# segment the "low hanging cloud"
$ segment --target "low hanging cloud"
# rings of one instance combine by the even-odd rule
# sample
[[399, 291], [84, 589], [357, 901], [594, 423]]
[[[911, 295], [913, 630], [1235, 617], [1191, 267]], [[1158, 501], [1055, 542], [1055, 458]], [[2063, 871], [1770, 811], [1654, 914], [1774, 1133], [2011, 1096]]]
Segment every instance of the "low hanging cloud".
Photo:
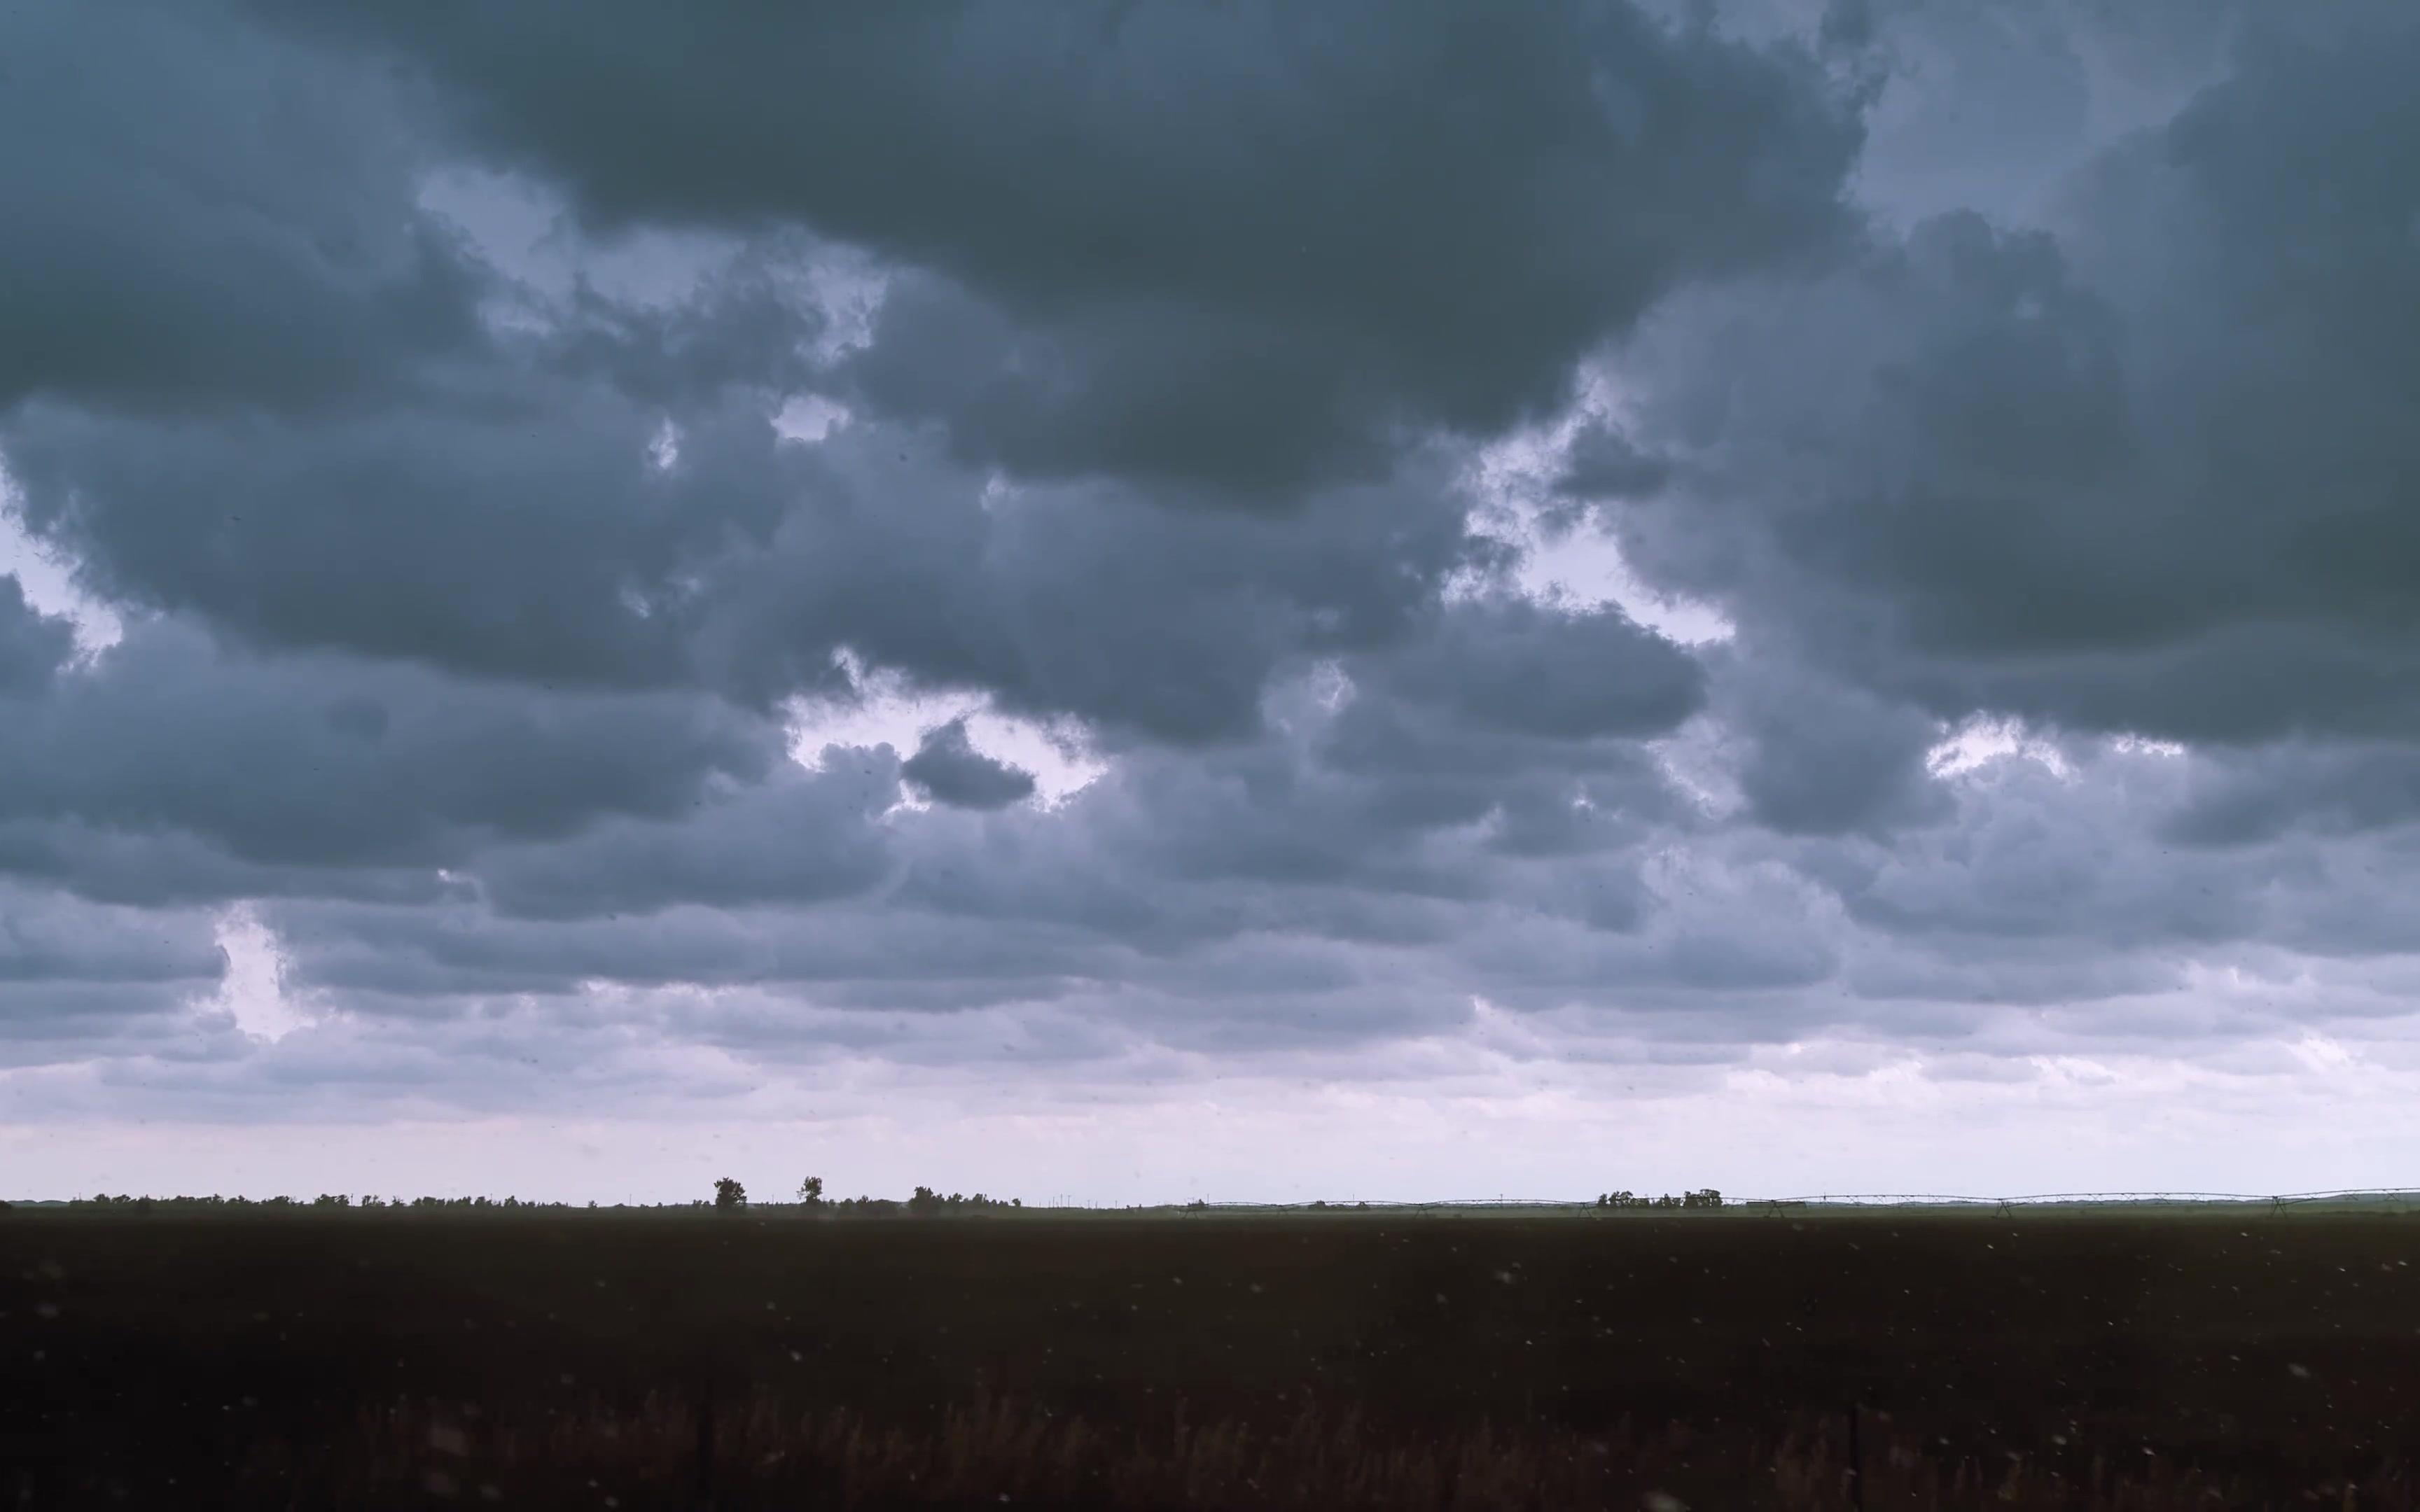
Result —
[[[10, 11], [0, 131], [59, 147], [0, 161], [0, 494], [10, 529], [120, 631], [89, 642], [0, 576], [0, 1062], [39, 1110], [224, 1119], [644, 1105], [646, 1116], [821, 1077], [1015, 1076], [1030, 1095], [1148, 1099], [1230, 1072], [1373, 1083], [1501, 1068], [1669, 1079], [1916, 1063], [1996, 1088], [2107, 1054], [2236, 1069], [2277, 1043], [2387, 1044], [2420, 941], [2393, 902], [2420, 881], [2420, 456], [2408, 418], [2420, 395], [2420, 28], [2397, 8], [1900, 4], [1075, 5], [1043, 17], [983, 8], [476, 7], [206, 2]], [[229, 973], [273, 977], [276, 1037], [245, 1031]], [[1047, 731], [1083, 783], [994, 741], [992, 730]]]
[[936, 801], [963, 809], [996, 810], [1030, 797], [1037, 787], [1032, 774], [987, 756], [973, 748], [964, 717], [929, 731], [913, 755], [901, 765], [901, 774]]

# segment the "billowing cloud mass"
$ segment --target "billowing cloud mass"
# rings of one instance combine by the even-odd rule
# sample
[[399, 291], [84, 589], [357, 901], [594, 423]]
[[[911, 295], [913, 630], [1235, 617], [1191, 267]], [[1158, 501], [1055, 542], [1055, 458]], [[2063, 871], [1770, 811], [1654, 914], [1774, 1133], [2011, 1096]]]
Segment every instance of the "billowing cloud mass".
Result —
[[[1202, 1119], [1217, 1087], [1356, 1088], [1450, 1122], [1699, 1100], [1876, 1129], [1943, 1088], [2022, 1113], [2107, 1095], [2232, 1104], [2408, 1060], [2420, 841], [2420, 23], [2402, 7], [1846, 2], [980, 6], [141, 3], [18, 6], [0, 20], [0, 134], [46, 148], [0, 155], [0, 1075], [22, 1128], [608, 1117], [634, 1128], [742, 1105], [787, 1120], [876, 1105]], [[1333, 1183], [1415, 1192], [1420, 1174], [1334, 1147]], [[1734, 1187], [1781, 1180], [1740, 1155]]]

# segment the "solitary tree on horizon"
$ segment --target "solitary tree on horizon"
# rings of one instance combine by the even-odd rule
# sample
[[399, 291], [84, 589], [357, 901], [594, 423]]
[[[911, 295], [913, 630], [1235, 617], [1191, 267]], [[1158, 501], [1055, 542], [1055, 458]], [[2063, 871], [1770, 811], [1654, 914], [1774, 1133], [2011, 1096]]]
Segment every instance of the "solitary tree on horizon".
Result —
[[720, 1211], [732, 1211], [746, 1207], [747, 1200], [744, 1185], [737, 1180], [725, 1177], [719, 1179], [714, 1183], [715, 1194], [714, 1206]]

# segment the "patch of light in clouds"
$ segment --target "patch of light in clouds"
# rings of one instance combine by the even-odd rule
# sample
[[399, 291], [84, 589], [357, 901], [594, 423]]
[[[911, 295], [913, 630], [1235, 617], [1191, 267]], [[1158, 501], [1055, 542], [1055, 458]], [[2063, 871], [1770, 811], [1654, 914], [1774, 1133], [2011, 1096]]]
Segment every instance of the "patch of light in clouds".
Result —
[[1524, 551], [1514, 579], [1522, 591], [1537, 598], [1586, 606], [1615, 603], [1636, 622], [1684, 646], [1728, 641], [1735, 633], [1732, 624], [1714, 607], [1683, 598], [1659, 595], [1640, 582], [1623, 559], [1619, 544], [1609, 535], [1586, 525], [1554, 535], [1538, 530], [1533, 516], [1525, 535], [1516, 537]]
[[219, 991], [201, 1004], [207, 1009], [229, 1013], [240, 1031], [255, 1040], [272, 1043], [315, 1021], [313, 1016], [287, 992], [285, 958], [277, 937], [247, 904], [226, 909], [217, 924], [217, 943], [227, 963]]
[[835, 431], [850, 423], [853, 417], [847, 407], [819, 395], [809, 393], [788, 396], [772, 420], [775, 430], [786, 440], [811, 444], [822, 441]]
[[85, 594], [75, 580], [74, 567], [25, 531], [18, 513], [16, 486], [0, 457], [0, 575], [15, 577], [27, 603], [43, 614], [67, 617], [74, 626], [78, 653], [86, 658], [117, 643], [123, 636], [123, 622], [108, 605]]
[[421, 181], [419, 207], [456, 226], [483, 259], [551, 303], [567, 302], [583, 283], [612, 300], [640, 305], [668, 305], [690, 294], [703, 275], [730, 255], [735, 244], [729, 239], [692, 232], [652, 229], [594, 239], [582, 233], [568, 206], [558, 195], [519, 176], [458, 166], [432, 173]]
[[2073, 768], [2055, 746], [2031, 734], [2020, 720], [1979, 716], [1962, 723], [1927, 752], [1927, 769], [1938, 779], [1963, 775], [1998, 761], [2019, 759], [2034, 760], [2060, 778], [2073, 778]]
[[793, 759], [811, 769], [818, 769], [824, 748], [889, 746], [903, 758], [913, 755], [925, 733], [961, 717], [966, 719], [970, 742], [977, 752], [1033, 774], [1038, 799], [1047, 806], [1058, 804], [1105, 774], [1108, 765], [1088, 753], [1079, 730], [1047, 725], [997, 712], [978, 694], [917, 692], [893, 676], [867, 669], [845, 651], [840, 659], [864, 694], [847, 703], [798, 700], [790, 706], [789, 747]]
[[1549, 497], [1574, 438], [1587, 425], [1621, 415], [1620, 396], [1606, 375], [1591, 372], [1585, 382], [1582, 401], [1553, 424], [1522, 430], [1481, 448], [1468, 474], [1482, 505], [1472, 524], [1478, 532], [1512, 548], [1518, 554], [1512, 585], [1533, 599], [1579, 609], [1615, 604], [1634, 621], [1684, 646], [1730, 640], [1736, 629], [1716, 606], [1656, 592], [1640, 580], [1624, 559], [1619, 543], [1591, 510], [1573, 518], [1550, 518]]

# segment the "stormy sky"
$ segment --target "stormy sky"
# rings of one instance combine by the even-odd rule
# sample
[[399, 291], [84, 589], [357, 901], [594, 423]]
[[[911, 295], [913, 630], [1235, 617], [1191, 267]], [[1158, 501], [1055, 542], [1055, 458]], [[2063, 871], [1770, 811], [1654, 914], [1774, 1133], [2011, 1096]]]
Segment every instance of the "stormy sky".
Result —
[[2420, 1164], [2420, 20], [2403, 4], [2175, 1], [1061, 0], [1047, 6], [30, 0], [0, 20], [0, 1186], [9, 1196], [223, 1190], [690, 1197], [725, 1173], [769, 1193], [820, 1171], [837, 1193], [934, 1186], [1095, 1200], [1555, 1196], [1713, 1184], [1733, 1193], [2286, 1190], [2408, 1181]]

